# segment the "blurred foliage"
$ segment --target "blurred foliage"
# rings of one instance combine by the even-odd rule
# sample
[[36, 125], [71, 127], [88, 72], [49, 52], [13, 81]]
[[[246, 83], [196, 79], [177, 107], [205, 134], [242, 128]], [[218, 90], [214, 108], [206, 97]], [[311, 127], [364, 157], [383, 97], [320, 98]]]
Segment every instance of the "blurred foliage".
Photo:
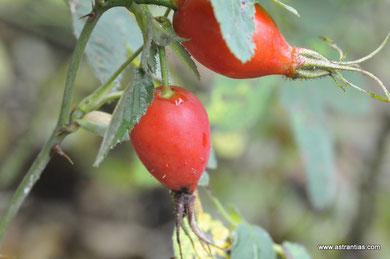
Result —
[[[292, 81], [273, 76], [255, 80], [235, 80], [217, 76], [198, 65], [201, 75], [200, 83], [188, 72], [183, 72], [183, 66], [172, 54], [170, 70], [174, 84], [183, 86], [195, 92], [202, 100], [207, 108], [212, 126], [212, 139], [218, 162], [217, 169], [208, 169], [211, 187], [222, 202], [236, 207], [247, 221], [262, 226], [278, 244], [287, 239], [304, 245], [313, 258], [387, 258], [390, 251], [386, 244], [390, 244], [389, 224], [390, 220], [390, 206], [388, 200], [390, 189], [389, 138], [378, 133], [384, 121], [389, 119], [388, 105], [371, 100], [352, 89], [343, 92], [329, 79], [310, 81]], [[140, 163], [128, 142], [123, 143], [113, 150], [99, 168], [91, 167], [102, 139], [84, 130], [80, 130], [64, 142], [63, 150], [69, 154], [75, 163], [74, 168], [59, 158], [53, 160], [13, 225], [1, 251], [19, 258], [167, 258], [173, 254], [169, 242], [173, 225], [173, 217], [168, 194]], [[71, 16], [66, 2], [61, 0], [28, 1], [24, 0], [1, 0], [0, 5], [0, 179], [0, 213], [7, 203], [7, 199], [53, 127], [57, 117], [68, 62], [74, 42]], [[343, 50], [349, 49], [348, 58], [352, 59], [367, 54], [377, 46], [388, 32], [390, 4], [389, 0], [323, 0], [283, 0], [302, 15], [298, 19], [270, 1], [262, 1], [263, 5], [272, 15], [289, 43], [315, 49], [327, 56], [337, 58], [337, 54], [317, 37], [323, 35], [335, 40]], [[331, 205], [321, 210], [309, 203], [309, 194], [327, 186], [319, 177], [312, 191], [307, 183], [319, 175], [325, 169], [333, 178], [333, 199], [324, 203]], [[79, 73], [74, 100], [78, 102], [100, 84], [94, 76], [94, 68], [84, 62]], [[390, 85], [390, 47], [386, 46], [382, 53], [363, 65]], [[381, 251], [366, 251], [355, 254], [344, 251], [318, 251], [317, 244], [347, 244], [351, 242], [382, 245]], [[53, 183], [44, 184], [49, 175], [62, 176], [78, 179], [59, 183], [68, 190], [65, 201], [56, 199], [59, 188], [51, 190], [52, 200], [48, 201], [39, 192], [43, 187], [48, 191]], [[373, 208], [368, 222], [354, 222], [364, 205], [360, 199], [366, 196], [372, 197]], [[216, 218], [220, 217], [212, 203], [200, 187], [200, 196], [206, 211]], [[371, 81], [351, 75], [353, 82], [373, 90]], [[383, 156], [383, 161], [376, 174], [370, 164], [379, 156]], [[312, 166], [308, 170], [307, 161], [301, 159], [303, 150], [310, 153]], [[351, 228], [362, 228], [367, 225], [359, 236], [350, 237]], [[11, 165], [6, 163], [6, 157], [14, 152], [18, 155]], [[377, 140], [386, 143], [385, 152], [378, 152]], [[102, 107], [103, 111], [113, 113], [113, 104]], [[283, 249], [292, 249], [291, 243], [284, 243]], [[113, 59], [114, 65], [122, 64], [123, 60]], [[304, 109], [298, 114], [294, 107]], [[152, 11], [163, 12], [160, 7]], [[308, 116], [300, 124], [303, 115]]]

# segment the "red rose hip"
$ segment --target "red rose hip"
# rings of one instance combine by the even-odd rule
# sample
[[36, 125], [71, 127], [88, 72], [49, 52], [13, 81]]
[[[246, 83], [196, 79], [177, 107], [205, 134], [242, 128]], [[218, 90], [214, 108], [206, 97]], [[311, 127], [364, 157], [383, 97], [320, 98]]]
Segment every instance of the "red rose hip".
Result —
[[164, 185], [174, 191], [192, 194], [195, 190], [200, 177], [205, 169], [209, 158], [210, 150], [210, 128], [207, 114], [202, 104], [196, 96], [187, 90], [183, 88], [175, 86], [170, 86], [174, 93], [170, 97], [166, 98], [162, 96], [162, 87], [155, 88], [154, 98], [146, 113], [134, 127], [130, 134], [131, 142], [140, 159], [150, 173]]
[[[176, 0], [177, 8], [174, 13], [173, 26], [176, 32], [181, 37], [189, 40], [182, 43], [195, 59], [208, 68], [220, 74], [233, 78], [252, 78], [275, 74], [283, 75], [287, 77], [309, 79], [331, 76], [339, 87], [344, 90], [344, 86], [352, 87], [372, 97], [390, 103], [390, 93], [381, 80], [371, 73], [360, 68], [359, 64], [371, 58], [382, 49], [390, 37], [390, 32], [379, 47], [367, 56], [353, 61], [344, 61], [345, 56], [342, 52], [331, 40], [324, 38], [331, 46], [339, 51], [340, 59], [336, 61], [328, 59], [316, 51], [291, 45], [287, 42], [270, 15], [266, 11], [263, 7], [256, 3], [255, 8], [254, 22], [256, 28], [252, 38], [255, 45], [254, 53], [251, 59], [243, 63], [231, 52], [221, 32], [220, 26], [214, 14], [213, 7], [210, 0]], [[385, 98], [360, 88], [344, 78], [340, 71], [351, 71], [360, 73], [370, 77], [380, 86], [385, 94]], [[228, 19], [222, 23], [234, 23], [234, 19]]]
[[270, 15], [258, 4], [255, 5], [256, 10], [254, 19], [256, 28], [256, 31], [253, 36], [253, 40], [256, 46], [253, 57], [248, 61], [243, 63], [230, 51], [223, 37], [211, 4], [210, 0], [183, 0], [178, 2], [178, 8], [175, 12], [173, 19], [173, 25], [176, 32], [180, 37], [190, 39], [182, 43], [195, 59], [210, 69], [223, 75], [234, 78], [250, 78], [273, 74], [291, 75], [294, 69], [295, 48], [291, 47], [285, 39]]

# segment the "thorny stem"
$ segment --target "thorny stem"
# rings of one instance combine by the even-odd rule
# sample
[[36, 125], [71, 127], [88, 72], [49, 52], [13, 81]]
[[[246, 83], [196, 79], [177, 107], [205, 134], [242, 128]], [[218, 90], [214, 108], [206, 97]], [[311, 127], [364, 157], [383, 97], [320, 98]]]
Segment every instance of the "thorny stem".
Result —
[[74, 85], [79, 67], [84, 53], [84, 51], [90, 36], [94, 28], [102, 14], [103, 14], [104, 10], [100, 8], [97, 8], [90, 13], [95, 15], [93, 19], [88, 19], [84, 26], [79, 38], [76, 43], [73, 54], [71, 59], [66, 81], [62, 104], [59, 119], [57, 125], [58, 127], [63, 128], [70, 122], [70, 118], [72, 106], [72, 96]]
[[88, 19], [83, 28], [76, 43], [73, 54], [71, 59], [67, 76], [63, 98], [60, 113], [57, 124], [52, 134], [43, 146], [41, 150], [11, 198], [8, 206], [2, 215], [0, 221], [0, 244], [2, 241], [7, 229], [34, 185], [37, 182], [46, 166], [50, 160], [55, 146], [60, 145], [67, 135], [71, 134], [76, 129], [72, 127], [71, 119], [72, 103], [72, 95], [75, 81], [80, 64], [89, 38], [99, 19], [105, 11], [112, 7], [120, 5], [126, 6], [130, 2], [122, 0], [122, 1], [108, 0], [110, 1], [104, 1], [106, 6], [96, 5], [90, 13], [86, 15]]
[[0, 221], [0, 244], [3, 239], [5, 234], [5, 233], [11, 222], [16, 215], [19, 209], [23, 202], [30, 192], [33, 186], [40, 177], [42, 172], [50, 160], [51, 158], [52, 148], [56, 145], [61, 143], [68, 133], [57, 135], [55, 130], [42, 148], [40, 152], [15, 192], [12, 197], [7, 208], [3, 214]]
[[[83, 28], [76, 43], [69, 67], [60, 113], [57, 124], [53, 132], [42, 148], [38, 155], [14, 193], [8, 206], [2, 215], [0, 221], [0, 244], [2, 241], [7, 229], [34, 185], [37, 182], [46, 166], [50, 160], [53, 152], [53, 147], [60, 145], [67, 135], [71, 134], [76, 128], [72, 127], [71, 115], [72, 113], [72, 97], [74, 85], [77, 74], [87, 43], [92, 32], [99, 19], [105, 11], [116, 6], [121, 6], [129, 8], [132, 2], [131, 0], [94, 0], [97, 4], [93, 6], [93, 10], [83, 17], [88, 19]], [[175, 0], [134, 0], [134, 2], [141, 4], [153, 4], [167, 7], [175, 10], [177, 7]], [[137, 56], [142, 49], [138, 49], [134, 54], [135, 58]], [[109, 98], [116, 98], [115, 93], [106, 97]], [[112, 82], [105, 83], [105, 87], [109, 88]], [[117, 75], [114, 74], [112, 78], [116, 79]], [[92, 108], [95, 104], [91, 102]], [[86, 106], [87, 110], [91, 107]]]

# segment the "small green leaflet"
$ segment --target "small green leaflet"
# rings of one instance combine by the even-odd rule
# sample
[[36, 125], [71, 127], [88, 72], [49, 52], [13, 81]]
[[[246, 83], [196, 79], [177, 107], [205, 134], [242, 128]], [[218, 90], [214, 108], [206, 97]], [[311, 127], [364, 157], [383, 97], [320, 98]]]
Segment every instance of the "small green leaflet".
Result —
[[220, 25], [222, 34], [229, 48], [236, 57], [244, 63], [249, 60], [250, 60], [254, 53], [255, 45], [252, 38], [256, 28], [255, 27], [254, 18], [255, 8], [252, 0], [248, 0], [244, 1], [240, 0], [211, 0], [216, 18]]
[[140, 119], [142, 115], [146, 113], [147, 108], [151, 103], [153, 99], [154, 86], [152, 77], [148, 74], [144, 73], [142, 69], [135, 69], [134, 78], [119, 101], [115, 109], [109, 126], [105, 134], [95, 162], [93, 166], [98, 166], [102, 162], [109, 151], [112, 148], [119, 142], [120, 142], [128, 131], [131, 131], [134, 126]]
[[293, 243], [289, 242], [283, 242], [282, 246], [284, 251], [286, 255], [286, 259], [311, 259], [310, 255], [308, 253], [304, 247], [298, 244]]
[[231, 259], [276, 259], [276, 253], [273, 247], [273, 242], [269, 234], [265, 230], [258, 226], [251, 225], [245, 222], [239, 224], [233, 234], [233, 242], [231, 250]]
[[[278, 0], [271, 0], [275, 3], [284, 8], [295, 15], [299, 18], [300, 18], [300, 15], [296, 9], [286, 4], [285, 4]], [[258, 3], [259, 1], [259, 5], [261, 1], [257, 0]]]

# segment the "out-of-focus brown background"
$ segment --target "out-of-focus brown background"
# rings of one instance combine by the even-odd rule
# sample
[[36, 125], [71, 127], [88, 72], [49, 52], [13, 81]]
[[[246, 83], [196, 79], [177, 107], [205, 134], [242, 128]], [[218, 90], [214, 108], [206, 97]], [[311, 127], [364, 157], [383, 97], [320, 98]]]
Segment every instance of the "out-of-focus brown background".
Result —
[[[315, 210], [308, 200], [303, 165], [289, 120], [289, 114], [280, 102], [279, 93], [283, 87], [293, 87], [295, 83], [278, 77], [271, 77], [273, 91], [267, 100], [267, 109], [242, 127], [234, 127], [236, 116], [224, 112], [225, 99], [212, 91], [222, 80], [201, 66], [202, 79], [199, 83], [191, 77], [171, 55], [170, 60], [174, 82], [195, 91], [208, 109], [213, 128], [213, 144], [218, 158], [218, 168], [210, 171], [211, 187], [223, 203], [236, 207], [247, 221], [260, 225], [270, 233], [275, 242], [289, 240], [303, 244], [314, 258], [387, 258], [390, 253], [390, 141], [390, 119], [389, 106], [370, 99], [349, 88], [345, 94], [330, 81], [311, 81], [311, 91], [318, 91], [325, 86], [332, 88], [333, 107], [326, 107], [327, 129], [334, 144], [336, 195], [330, 207], [323, 210]], [[99, 168], [91, 167], [102, 139], [84, 130], [80, 130], [65, 141], [62, 148], [74, 160], [74, 167], [59, 155], [53, 158], [12, 224], [1, 247], [1, 253], [23, 259], [70, 258], [168, 258], [172, 256], [171, 239], [173, 224], [172, 208], [168, 191], [149, 175], [137, 159], [129, 143], [123, 143], [113, 150]], [[70, 13], [65, 1], [59, 0], [30, 1], [26, 0], [0, 0], [0, 214], [4, 210], [11, 195], [53, 128], [58, 115], [66, 73], [75, 40], [72, 31]], [[284, 1], [298, 9], [302, 17], [297, 19], [270, 1], [264, 0], [264, 5], [274, 18], [290, 43], [306, 47], [316, 47], [334, 58], [338, 55], [321, 43], [317, 36], [325, 35], [334, 40], [344, 49], [349, 49], [349, 57], [354, 58], [364, 56], [379, 45], [390, 29], [390, 0], [334, 0], [312, 1], [306, 0]], [[375, 73], [390, 87], [390, 46], [386, 46], [378, 56], [363, 64], [364, 68]], [[99, 85], [87, 61], [81, 65], [74, 99], [78, 101]], [[380, 244], [382, 250], [357, 252], [335, 251], [318, 251], [318, 244]], [[206, 210], [217, 217], [220, 217], [201, 188], [200, 195]], [[359, 81], [363, 88], [379, 89], [371, 80], [365, 79]], [[114, 106], [105, 105], [104, 110], [111, 112]], [[242, 109], [247, 104], [241, 103], [238, 108]]]

